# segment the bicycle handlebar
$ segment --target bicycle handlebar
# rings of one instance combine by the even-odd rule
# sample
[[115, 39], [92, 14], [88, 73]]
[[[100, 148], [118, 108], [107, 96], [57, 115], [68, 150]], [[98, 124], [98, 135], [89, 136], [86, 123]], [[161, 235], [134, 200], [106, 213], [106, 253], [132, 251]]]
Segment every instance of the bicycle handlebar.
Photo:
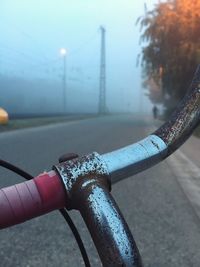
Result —
[[[109, 259], [110, 255], [115, 255], [113, 260], [123, 265], [124, 262], [130, 262], [125, 266], [133, 266], [137, 267], [142, 266], [137, 248], [128, 228], [116, 204], [112, 199], [109, 192], [112, 183], [144, 170], [154, 165], [164, 159], [177, 149], [192, 133], [194, 129], [198, 124], [200, 119], [200, 67], [198, 67], [190, 87], [189, 91], [168, 122], [167, 122], [151, 135], [135, 144], [123, 148], [100, 156], [99, 154], [95, 152], [86, 156], [61, 163], [53, 168], [57, 171], [42, 174], [30, 181], [9, 187], [0, 190], [0, 228], [7, 227], [24, 221], [51, 211], [55, 209], [59, 209], [65, 206], [69, 209], [74, 208], [80, 211], [90, 231], [100, 256], [105, 265], [103, 266], [110, 266]], [[121, 247], [121, 238], [129, 240], [132, 245], [130, 253], [135, 256], [126, 258], [126, 253], [123, 246]], [[99, 189], [103, 188], [107, 193], [103, 195], [105, 199], [103, 201], [97, 197], [93, 197], [95, 188]], [[124, 233], [123, 237], [112, 227], [112, 223], [114, 216]], [[94, 232], [99, 229], [96, 222], [107, 230], [101, 230], [101, 241]], [[105, 203], [109, 204], [108, 214], [105, 214]], [[109, 255], [105, 255], [105, 247], [109, 245]], [[85, 206], [84, 212], [80, 207]], [[84, 201], [81, 196], [85, 196]], [[107, 240], [111, 243], [107, 245]]]

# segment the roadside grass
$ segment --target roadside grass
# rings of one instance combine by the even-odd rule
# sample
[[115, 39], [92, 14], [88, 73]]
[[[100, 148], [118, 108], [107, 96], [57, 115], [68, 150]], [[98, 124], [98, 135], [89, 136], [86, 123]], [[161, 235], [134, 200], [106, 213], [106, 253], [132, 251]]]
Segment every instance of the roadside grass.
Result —
[[95, 115], [81, 115], [75, 116], [75, 115], [73, 116], [65, 116], [47, 117], [32, 118], [20, 119], [12, 119], [5, 125], [0, 125], [0, 133], [2, 132], [14, 130], [18, 129], [34, 127], [57, 123], [71, 121], [80, 120], [92, 117], [95, 117]]

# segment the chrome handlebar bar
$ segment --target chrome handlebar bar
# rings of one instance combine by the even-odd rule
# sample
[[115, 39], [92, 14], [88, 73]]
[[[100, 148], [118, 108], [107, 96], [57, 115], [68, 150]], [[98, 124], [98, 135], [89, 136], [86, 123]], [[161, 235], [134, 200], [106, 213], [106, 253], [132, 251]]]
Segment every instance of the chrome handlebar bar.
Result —
[[162, 139], [155, 135], [149, 135], [148, 137], [136, 143], [117, 150], [103, 155], [101, 156], [102, 160], [106, 163], [111, 180], [111, 183], [114, 183], [125, 178], [140, 172], [154, 165], [159, 162], [167, 156], [167, 146]]

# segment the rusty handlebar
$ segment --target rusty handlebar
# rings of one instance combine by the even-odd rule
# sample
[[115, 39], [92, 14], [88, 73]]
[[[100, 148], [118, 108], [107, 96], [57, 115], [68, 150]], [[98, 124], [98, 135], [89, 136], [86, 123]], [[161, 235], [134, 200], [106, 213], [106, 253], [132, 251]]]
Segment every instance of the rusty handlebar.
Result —
[[200, 67], [198, 67], [190, 87], [186, 95], [173, 114], [170, 119], [157, 130], [146, 138], [136, 143], [109, 153], [101, 155], [95, 152], [91, 154], [78, 158], [67, 160], [53, 167], [54, 171], [49, 172], [37, 177], [33, 180], [4, 189], [0, 190], [0, 200], [1, 207], [0, 211], [1, 227], [7, 227], [53, 210], [66, 206], [69, 210], [74, 209], [79, 210], [90, 232], [104, 267], [105, 266], [119, 266], [142, 267], [140, 255], [135, 242], [126, 222], [117, 205], [110, 193], [112, 184], [129, 176], [142, 171], [156, 164], [164, 159], [172, 153], [190, 136], [200, 120]]

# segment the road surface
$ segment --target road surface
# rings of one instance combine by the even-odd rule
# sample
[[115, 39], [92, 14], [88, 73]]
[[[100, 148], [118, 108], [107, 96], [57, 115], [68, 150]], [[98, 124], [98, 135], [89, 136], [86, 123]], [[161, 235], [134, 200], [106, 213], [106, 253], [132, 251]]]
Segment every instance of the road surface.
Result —
[[[198, 161], [198, 152], [192, 153], [191, 144], [187, 143], [185, 147], [170, 159], [144, 172], [129, 178], [113, 186], [112, 192], [129, 225], [137, 243], [146, 267], [200, 267], [200, 217], [198, 211], [199, 204], [198, 197], [199, 190]], [[118, 115], [59, 124], [4, 133], [0, 133], [0, 158], [7, 160], [23, 168], [35, 176], [45, 170], [50, 170], [52, 165], [57, 162], [58, 157], [67, 152], [74, 152], [80, 155], [96, 151], [100, 153], [104, 153], [139, 140], [151, 132], [154, 128], [152, 120], [130, 115]], [[0, 231], [0, 266], [11, 267], [27, 267], [84, 266], [72, 234], [57, 211], [52, 213], [32, 220], [20, 225]], [[92, 266], [100, 266], [98, 258], [86, 228], [81, 218], [77, 212], [73, 211], [71, 213], [80, 231], [89, 253]], [[24, 181], [7, 171], [0, 169], [0, 187]]]

